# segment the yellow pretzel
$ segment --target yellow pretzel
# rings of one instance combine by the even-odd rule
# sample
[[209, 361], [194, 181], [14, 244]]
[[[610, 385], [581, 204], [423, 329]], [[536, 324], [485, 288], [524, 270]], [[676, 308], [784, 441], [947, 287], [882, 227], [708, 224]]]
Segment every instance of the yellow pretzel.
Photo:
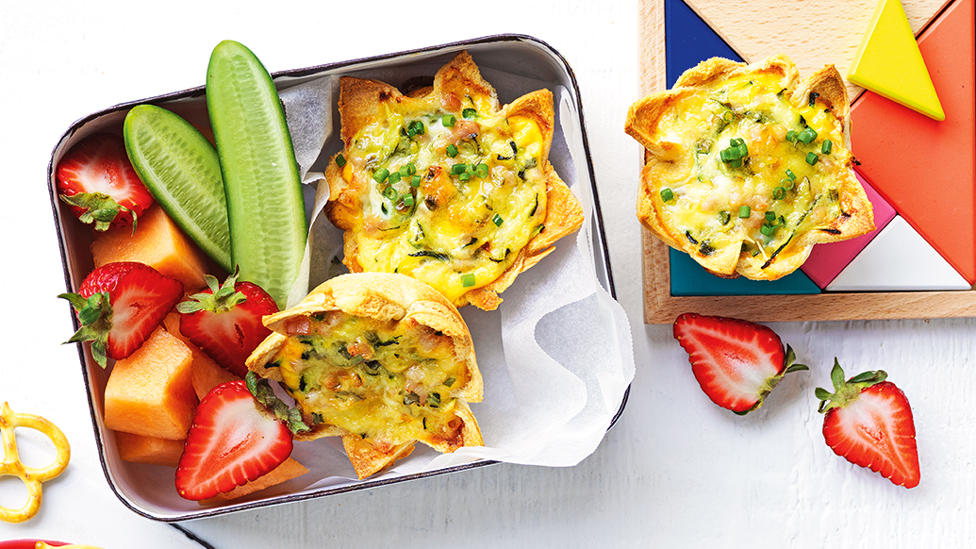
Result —
[[[0, 506], [0, 520], [17, 523], [26, 521], [34, 516], [40, 507], [42, 495], [42, 483], [60, 475], [67, 465], [70, 458], [70, 448], [66, 437], [53, 423], [39, 416], [14, 413], [6, 402], [0, 408], [0, 430], [2, 434], [4, 457], [0, 465], [0, 476], [16, 476], [24, 482], [29, 492], [29, 501], [21, 508], [16, 510]], [[26, 467], [20, 461], [16, 445], [15, 427], [25, 427], [34, 429], [49, 437], [56, 447], [57, 455], [52, 465], [41, 468]]]

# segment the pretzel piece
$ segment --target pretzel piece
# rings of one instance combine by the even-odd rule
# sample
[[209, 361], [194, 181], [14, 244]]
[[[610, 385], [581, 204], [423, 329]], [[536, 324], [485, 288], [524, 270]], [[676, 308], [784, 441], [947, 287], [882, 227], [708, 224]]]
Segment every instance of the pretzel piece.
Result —
[[[35, 516], [39, 509], [42, 497], [42, 483], [60, 475], [66, 467], [70, 458], [70, 447], [67, 439], [61, 430], [48, 420], [36, 415], [14, 413], [6, 401], [0, 409], [0, 428], [4, 453], [3, 460], [0, 464], [0, 476], [16, 476], [24, 482], [30, 495], [28, 501], [21, 509], [11, 509], [0, 505], [0, 520], [16, 523], [23, 522]], [[38, 468], [25, 466], [20, 461], [16, 445], [15, 430], [18, 426], [35, 429], [49, 438], [55, 446], [57, 454], [53, 462], [49, 466]]]
[[101, 549], [96, 547], [87, 545], [65, 545], [57, 546], [51, 545], [43, 541], [37, 541], [35, 545], [35, 549], [56, 549], [54, 548], [63, 549]]

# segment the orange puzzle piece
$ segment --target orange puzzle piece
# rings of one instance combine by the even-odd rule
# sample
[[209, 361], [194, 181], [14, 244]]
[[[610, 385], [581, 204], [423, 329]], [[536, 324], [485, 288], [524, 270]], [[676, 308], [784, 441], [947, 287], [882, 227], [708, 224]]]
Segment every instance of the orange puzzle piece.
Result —
[[976, 283], [976, 124], [976, 55], [974, 47], [974, 0], [955, 0], [919, 37], [918, 44], [946, 112], [946, 119], [940, 122], [914, 111], [902, 107], [876, 94], [865, 92], [855, 101], [852, 110], [852, 152], [861, 165], [859, 170], [876, 190], [971, 284]]

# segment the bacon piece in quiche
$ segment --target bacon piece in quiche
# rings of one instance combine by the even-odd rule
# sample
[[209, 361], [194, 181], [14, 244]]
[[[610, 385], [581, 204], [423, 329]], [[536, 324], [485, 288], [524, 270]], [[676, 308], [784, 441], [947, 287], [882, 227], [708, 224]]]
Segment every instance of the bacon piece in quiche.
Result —
[[630, 106], [624, 130], [645, 147], [645, 165], [641, 173], [636, 213], [642, 225], [672, 247], [686, 253], [716, 276], [731, 278], [741, 275], [756, 280], [776, 280], [800, 268], [815, 244], [850, 239], [874, 230], [872, 207], [853, 172], [848, 130], [849, 103], [843, 79], [833, 66], [826, 66], [802, 82], [791, 59], [778, 54], [751, 66], [719, 58], [710, 59], [685, 72], [670, 90], [651, 94]]
[[397, 88], [379, 81], [345, 77], [340, 80], [339, 108], [344, 149], [330, 162], [326, 172], [330, 195], [325, 211], [331, 222], [344, 231], [344, 264], [353, 272], [397, 272], [430, 284], [457, 306], [471, 304], [489, 311], [498, 307], [501, 293], [522, 273], [552, 251], [555, 241], [577, 230], [585, 219], [580, 203], [554, 170], [548, 159], [554, 131], [553, 93], [544, 89], [529, 93], [503, 106], [467, 52], [462, 52], [436, 72], [432, 85], [404, 96]]

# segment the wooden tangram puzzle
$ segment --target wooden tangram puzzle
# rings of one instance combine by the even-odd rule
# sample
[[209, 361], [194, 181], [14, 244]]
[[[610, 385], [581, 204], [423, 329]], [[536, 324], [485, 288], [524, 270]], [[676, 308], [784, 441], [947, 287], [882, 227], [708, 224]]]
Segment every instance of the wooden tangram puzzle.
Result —
[[801, 269], [777, 281], [727, 280], [711, 275], [686, 255], [671, 249], [644, 231], [644, 317], [646, 323], [669, 323], [683, 311], [739, 317], [757, 321], [783, 321], [976, 316], [976, 91], [976, 54], [974, 48], [974, 0], [884, 0], [810, 0], [794, 2], [768, 0], [733, 4], [725, 0], [642, 0], [642, 90], [646, 93], [671, 87], [683, 71], [715, 55], [749, 63], [782, 52], [794, 59], [803, 78], [826, 64], [834, 64], [847, 79], [851, 98], [852, 151], [859, 164], [855, 169], [874, 207], [876, 231], [850, 241], [818, 245]]

